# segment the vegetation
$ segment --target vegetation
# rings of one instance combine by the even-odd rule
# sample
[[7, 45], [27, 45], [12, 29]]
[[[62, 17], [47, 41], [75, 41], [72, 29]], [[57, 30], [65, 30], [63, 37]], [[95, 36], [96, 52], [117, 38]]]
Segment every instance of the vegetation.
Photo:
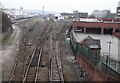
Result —
[[2, 32], [7, 32], [7, 31], [12, 29], [12, 23], [10, 19], [6, 13], [2, 12], [0, 14], [2, 14]]

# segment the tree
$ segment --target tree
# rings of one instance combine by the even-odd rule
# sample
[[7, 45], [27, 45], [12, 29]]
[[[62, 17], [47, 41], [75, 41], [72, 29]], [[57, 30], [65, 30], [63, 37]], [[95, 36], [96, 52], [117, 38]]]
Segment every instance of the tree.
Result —
[[[0, 13], [1, 15], [2, 13], [2, 32], [6, 32], [10, 29], [12, 29], [12, 23], [10, 19], [9, 17], [8, 19], [8, 15], [5, 13], [4, 12]], [[1, 12], [1, 11], [0, 10], [0, 12]]]

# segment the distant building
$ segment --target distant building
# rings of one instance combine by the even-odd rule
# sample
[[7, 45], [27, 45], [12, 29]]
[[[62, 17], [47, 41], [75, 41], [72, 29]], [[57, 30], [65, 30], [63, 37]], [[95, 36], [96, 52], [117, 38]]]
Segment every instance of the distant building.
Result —
[[7, 13], [10, 17], [17, 17], [21, 15], [21, 11], [17, 9], [9, 9], [5, 8], [4, 7], [3, 12]]
[[54, 18], [56, 20], [63, 20], [65, 18], [61, 15], [59, 14], [56, 14]]
[[60, 13], [60, 15], [64, 16], [65, 20], [66, 19], [73, 17], [74, 17], [74, 13], [67, 13], [63, 12], [65, 13]]
[[118, 3], [117, 11], [116, 12], [117, 18], [120, 18], [120, 0]]
[[115, 14], [110, 12], [110, 10], [104, 10], [102, 11], [98, 10], [94, 10], [91, 15], [95, 16], [95, 18], [114, 18], [115, 16]]
[[74, 15], [74, 17], [79, 18], [87, 18], [88, 17], [88, 13], [86, 12], [79, 12], [76, 10], [77, 11], [73, 11]]
[[65, 17], [63, 18], [87, 18], [88, 17], [88, 13], [86, 12], [79, 12], [76, 10], [77, 11], [73, 11], [73, 13], [67, 13], [63, 12], [65, 13], [59, 13], [63, 16]]

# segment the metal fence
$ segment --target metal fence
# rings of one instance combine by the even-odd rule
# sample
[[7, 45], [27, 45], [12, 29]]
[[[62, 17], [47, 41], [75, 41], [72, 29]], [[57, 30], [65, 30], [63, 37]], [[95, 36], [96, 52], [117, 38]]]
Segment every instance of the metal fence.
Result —
[[74, 55], [79, 54], [79, 56], [81, 56], [85, 58], [87, 60], [93, 64], [97, 66], [100, 66], [100, 69], [102, 69], [102, 72], [109, 72], [110, 73], [109, 69], [116, 72], [118, 74], [120, 74], [120, 61], [117, 60], [111, 57], [110, 57], [108, 53], [106, 54], [101, 55], [99, 52], [94, 52], [90, 49], [84, 46], [79, 43], [77, 43], [75, 44], [71, 39], [70, 42]]
[[[120, 61], [115, 59], [109, 56], [111, 55], [107, 54], [103, 54], [103, 56], [101, 58], [101, 63], [105, 65], [106, 67], [110, 68], [116, 72], [120, 74]], [[107, 68], [106, 70], [103, 71], [107, 72]]]
[[77, 44], [77, 50], [76, 48], [77, 52], [79, 52], [81, 56], [90, 61], [92, 64], [97, 65], [100, 61], [100, 53], [98, 52], [93, 52], [91, 49], [84, 46], [80, 44]]
[[75, 56], [76, 54], [76, 46], [70, 38], [70, 43], [72, 50], [74, 54]]

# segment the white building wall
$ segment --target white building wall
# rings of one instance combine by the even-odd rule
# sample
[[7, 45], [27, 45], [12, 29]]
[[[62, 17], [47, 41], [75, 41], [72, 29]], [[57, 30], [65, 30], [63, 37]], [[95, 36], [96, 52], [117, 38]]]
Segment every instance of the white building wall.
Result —
[[18, 15], [20, 15], [20, 11], [15, 9], [3, 9], [3, 13], [4, 12], [8, 14], [13, 16]]
[[118, 3], [118, 7], [120, 7], [120, 0]]
[[91, 15], [93, 15], [97, 18], [105, 18], [107, 16], [107, 12], [110, 10], [106, 10], [100, 11], [101, 10], [97, 10], [93, 11]]

